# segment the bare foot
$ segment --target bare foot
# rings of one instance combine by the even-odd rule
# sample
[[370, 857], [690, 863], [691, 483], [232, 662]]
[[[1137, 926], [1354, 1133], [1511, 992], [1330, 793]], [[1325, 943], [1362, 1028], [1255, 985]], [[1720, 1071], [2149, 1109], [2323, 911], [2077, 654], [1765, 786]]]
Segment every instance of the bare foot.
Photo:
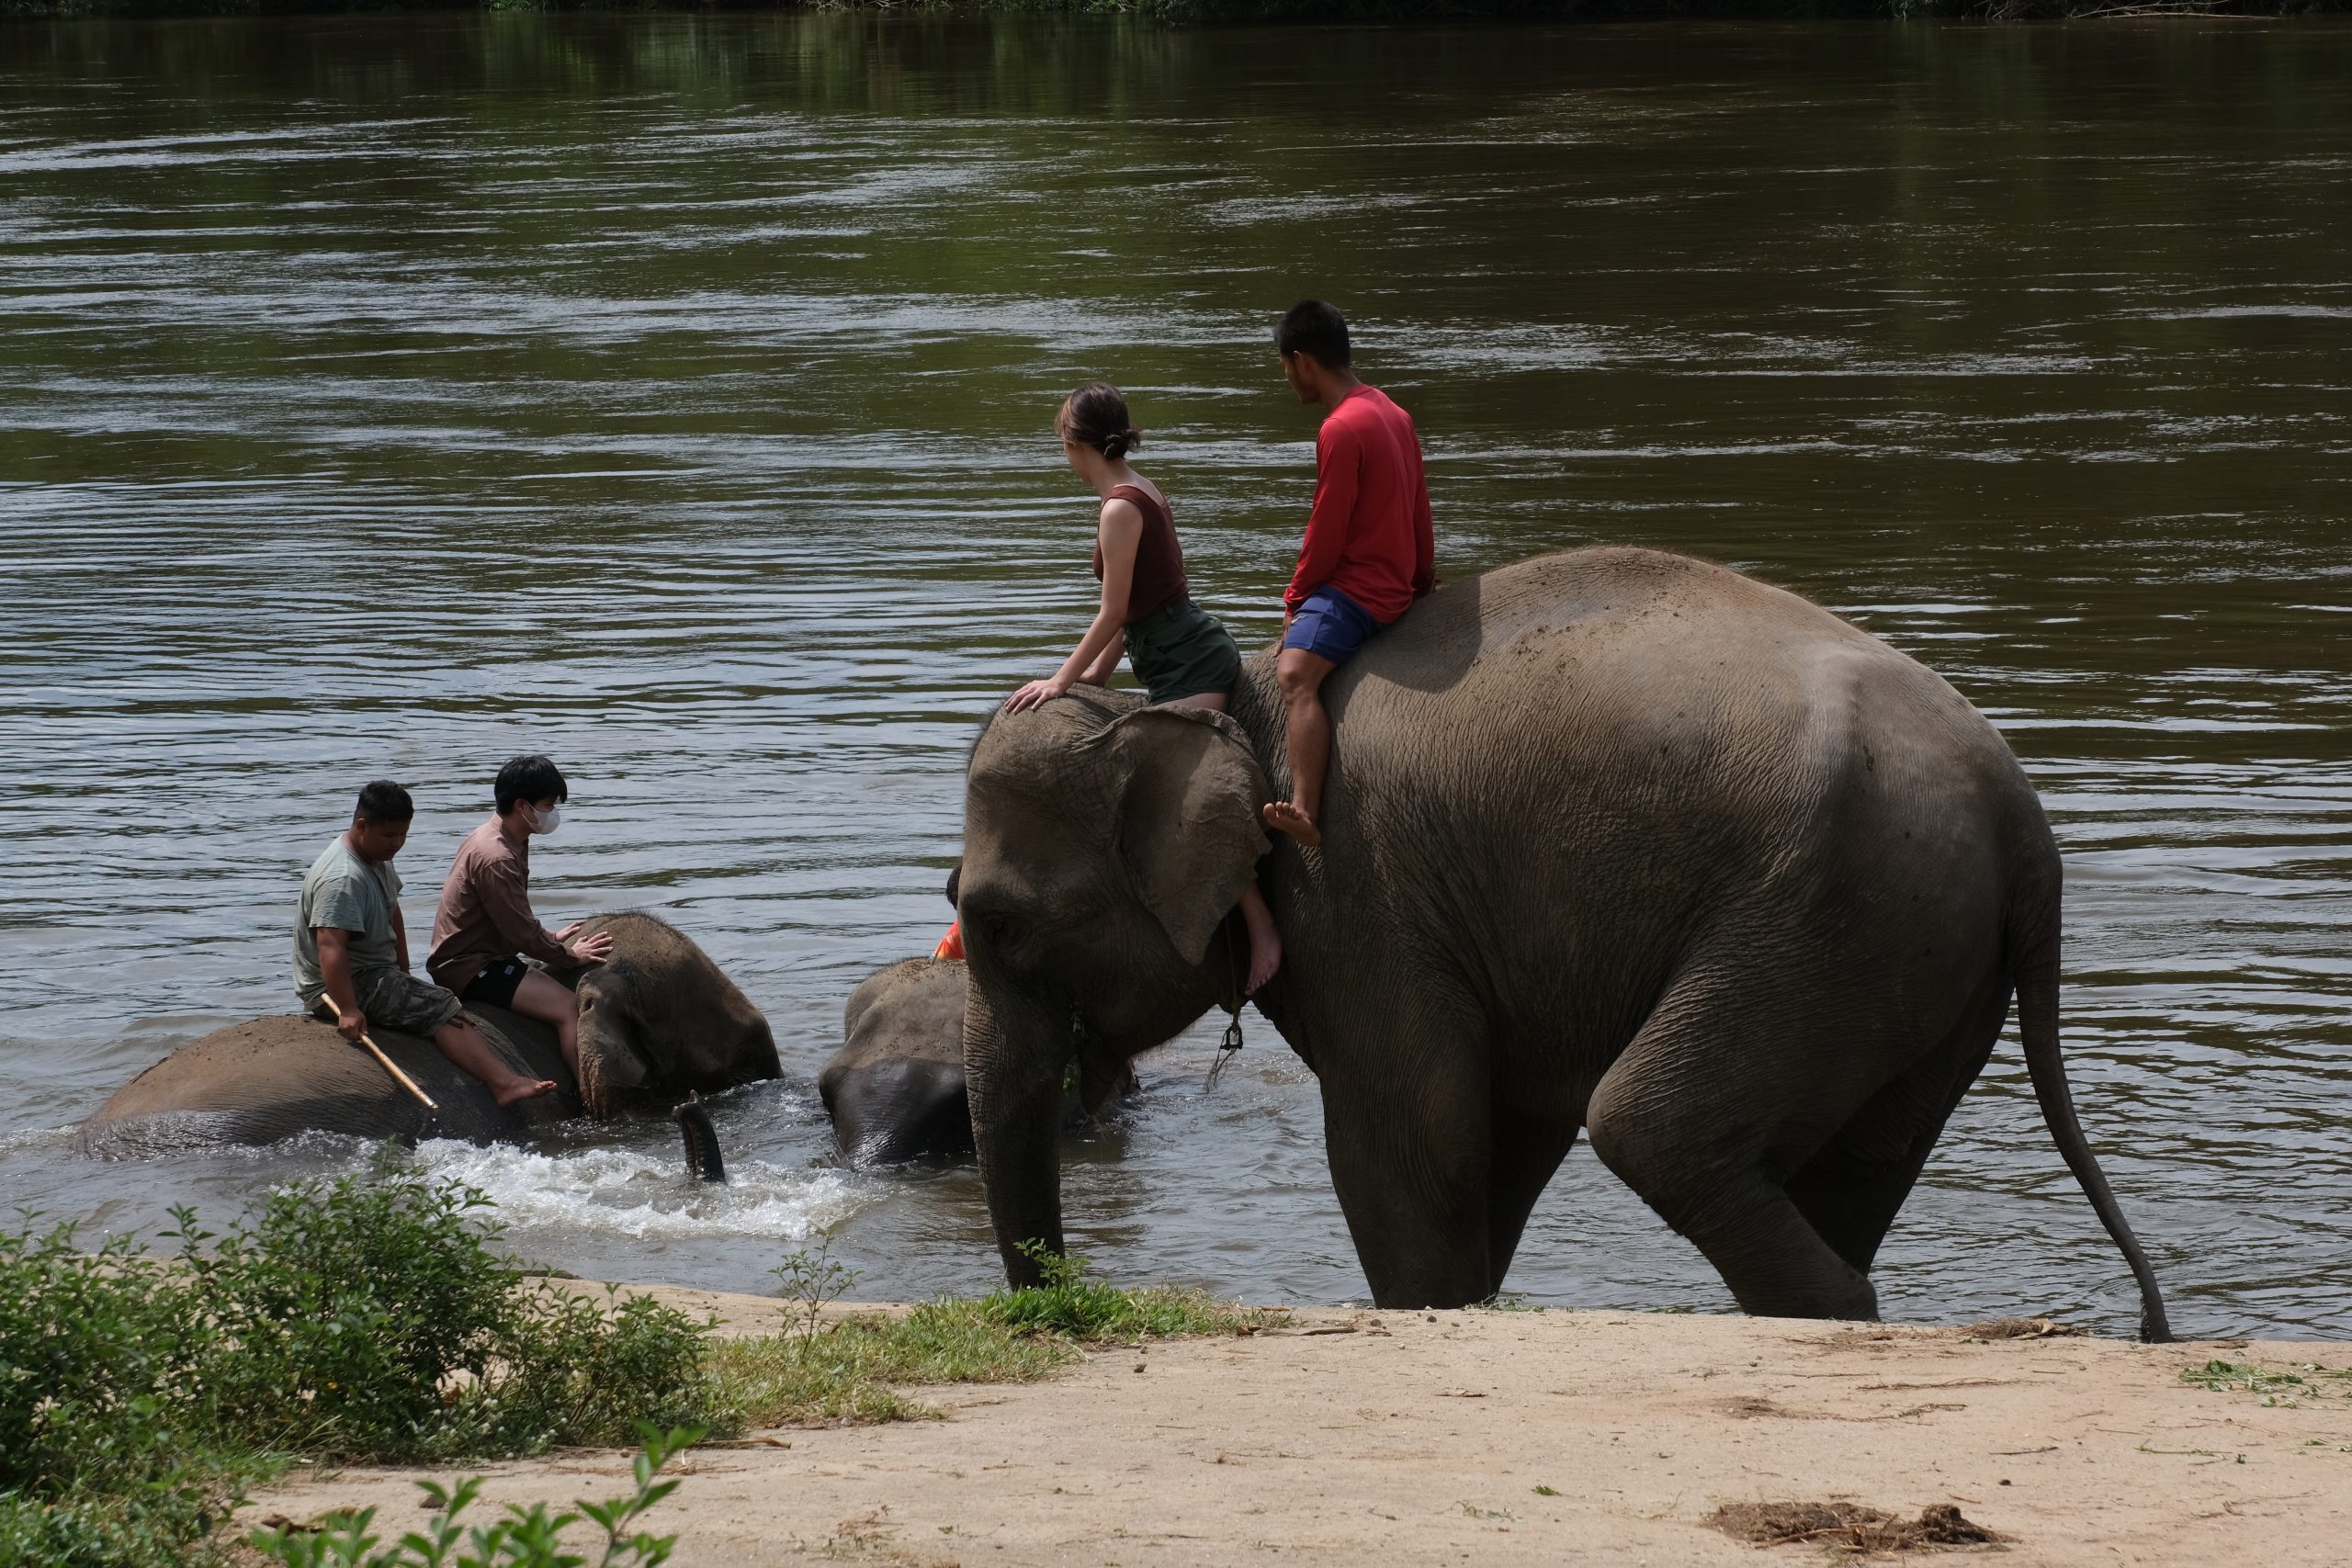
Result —
[[1302, 845], [1312, 847], [1319, 845], [1322, 837], [1315, 822], [1295, 805], [1285, 801], [1269, 803], [1263, 809], [1263, 815], [1269, 826], [1290, 836]]
[[559, 1086], [552, 1080], [537, 1080], [517, 1077], [504, 1085], [493, 1089], [493, 1097], [496, 1103], [503, 1107], [555, 1092]]
[[1280, 970], [1283, 951], [1280, 936], [1270, 912], [1266, 910], [1261, 901], [1253, 897], [1245, 901], [1244, 912], [1249, 930], [1250, 951], [1248, 975], [1243, 994], [1249, 996], [1256, 994]]

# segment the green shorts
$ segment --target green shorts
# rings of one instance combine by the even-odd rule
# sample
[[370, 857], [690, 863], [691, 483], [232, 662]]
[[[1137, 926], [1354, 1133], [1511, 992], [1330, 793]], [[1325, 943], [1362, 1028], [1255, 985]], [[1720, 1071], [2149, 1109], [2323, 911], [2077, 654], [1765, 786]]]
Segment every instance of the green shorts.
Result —
[[[355, 976], [356, 998], [369, 1028], [386, 1030], [431, 1040], [438, 1030], [460, 1016], [464, 1006], [456, 994], [393, 967], [364, 971]], [[333, 1013], [333, 1004], [322, 998], [311, 1010]]]
[[1240, 676], [1241, 658], [1237, 645], [1221, 622], [1182, 595], [1125, 628], [1125, 646], [1131, 668], [1154, 705], [1198, 695], [1229, 694]]

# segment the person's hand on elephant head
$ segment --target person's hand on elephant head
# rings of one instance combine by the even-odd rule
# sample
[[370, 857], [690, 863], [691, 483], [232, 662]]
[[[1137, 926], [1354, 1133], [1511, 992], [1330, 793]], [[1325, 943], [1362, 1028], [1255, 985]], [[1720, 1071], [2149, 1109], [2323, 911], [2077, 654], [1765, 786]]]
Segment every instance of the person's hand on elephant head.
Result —
[[1007, 700], [1004, 710], [1010, 713], [1019, 713], [1066, 694], [1072, 683], [1057, 676], [1028, 682]]
[[582, 967], [590, 967], [605, 964], [610, 956], [613, 940], [610, 931], [599, 931], [584, 938], [577, 937], [587, 922], [575, 922], [556, 933], [556, 940], [566, 946], [575, 963]]

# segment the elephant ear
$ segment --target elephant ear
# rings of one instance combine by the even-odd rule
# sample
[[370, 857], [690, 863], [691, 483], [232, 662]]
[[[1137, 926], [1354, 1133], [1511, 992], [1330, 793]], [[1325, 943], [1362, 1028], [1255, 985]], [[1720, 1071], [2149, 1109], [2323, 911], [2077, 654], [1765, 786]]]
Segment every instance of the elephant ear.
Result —
[[1255, 874], [1255, 863], [1270, 848], [1260, 817], [1271, 791], [1241, 728], [1226, 716], [1205, 709], [1158, 706], [1125, 714], [1101, 731], [1095, 742], [1110, 750], [1116, 766], [1117, 847], [1135, 886], [1186, 964], [1204, 963], [1210, 942]]

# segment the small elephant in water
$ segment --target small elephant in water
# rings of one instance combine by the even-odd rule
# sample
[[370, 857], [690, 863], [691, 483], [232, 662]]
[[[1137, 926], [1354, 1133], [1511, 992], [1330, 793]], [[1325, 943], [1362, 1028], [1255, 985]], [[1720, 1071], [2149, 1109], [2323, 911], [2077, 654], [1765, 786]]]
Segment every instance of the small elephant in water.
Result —
[[1039, 1280], [1034, 1240], [1058, 1253], [1064, 1238], [1056, 1130], [1072, 1055], [1090, 1100], [1127, 1063], [1232, 997], [1244, 953], [1235, 903], [1255, 877], [1283, 929], [1284, 967], [1254, 999], [1319, 1079], [1330, 1174], [1374, 1299], [1382, 1307], [1463, 1306], [1499, 1290], [1533, 1204], [1581, 1132], [1605, 1165], [1708, 1257], [1743, 1308], [1763, 1315], [1875, 1317], [1871, 1262], [1951, 1113], [1996, 1046], [2013, 998], [2044, 1123], [2140, 1283], [2147, 1337], [2168, 1337], [2157, 1280], [2095, 1161], [2071, 1103], [2058, 1035], [2061, 861], [2038, 796], [1999, 733], [1939, 676], [1823, 609], [1717, 566], [1642, 549], [1598, 548], [1533, 558], [1439, 589], [1370, 643], [1323, 688], [1335, 735], [1317, 850], [1266, 840], [1261, 808], [1286, 790], [1285, 708], [1271, 649], [1246, 666], [1227, 716], [1161, 706], [1083, 685], [1027, 713], [993, 715], [968, 761], [960, 911], [967, 958], [965, 1061], [978, 1161], [1001, 1253], [1013, 1283]]
[[853, 1165], [863, 1166], [968, 1153], [973, 1145], [963, 1057], [965, 963], [950, 959], [923, 958], [903, 961], [878, 971], [855, 988], [844, 1009], [844, 1044], [819, 1074], [819, 1088], [843, 1157]]
[[[844, 1043], [820, 1072], [818, 1084], [843, 1158], [853, 1166], [865, 1167], [971, 1153], [974, 1146], [964, 1063], [965, 962], [937, 957], [902, 961], [876, 973], [854, 989], [844, 1009]], [[1062, 1125], [1067, 1131], [1090, 1120], [1075, 1093], [1064, 1097]], [[1118, 1085], [1121, 1094], [1134, 1094], [1139, 1086], [1130, 1071]]]
[[184, 1047], [119, 1089], [78, 1131], [82, 1150], [103, 1156], [134, 1156], [226, 1144], [262, 1145], [313, 1130], [370, 1138], [438, 1136], [484, 1143], [520, 1137], [533, 1127], [582, 1111], [603, 1120], [630, 1110], [665, 1110], [688, 1097], [781, 1075], [768, 1022], [695, 942], [653, 916], [630, 912], [597, 917], [583, 928], [613, 934], [611, 959], [579, 975], [581, 1079], [571, 1080], [549, 1027], [502, 1009], [469, 1007], [492, 1045], [519, 1067], [559, 1082], [560, 1093], [502, 1109], [480, 1082], [449, 1063], [430, 1042], [387, 1030], [370, 1031], [374, 1041], [440, 1108], [430, 1114], [367, 1053], [345, 1041], [331, 1025], [300, 1014], [263, 1017], [220, 1030]]

